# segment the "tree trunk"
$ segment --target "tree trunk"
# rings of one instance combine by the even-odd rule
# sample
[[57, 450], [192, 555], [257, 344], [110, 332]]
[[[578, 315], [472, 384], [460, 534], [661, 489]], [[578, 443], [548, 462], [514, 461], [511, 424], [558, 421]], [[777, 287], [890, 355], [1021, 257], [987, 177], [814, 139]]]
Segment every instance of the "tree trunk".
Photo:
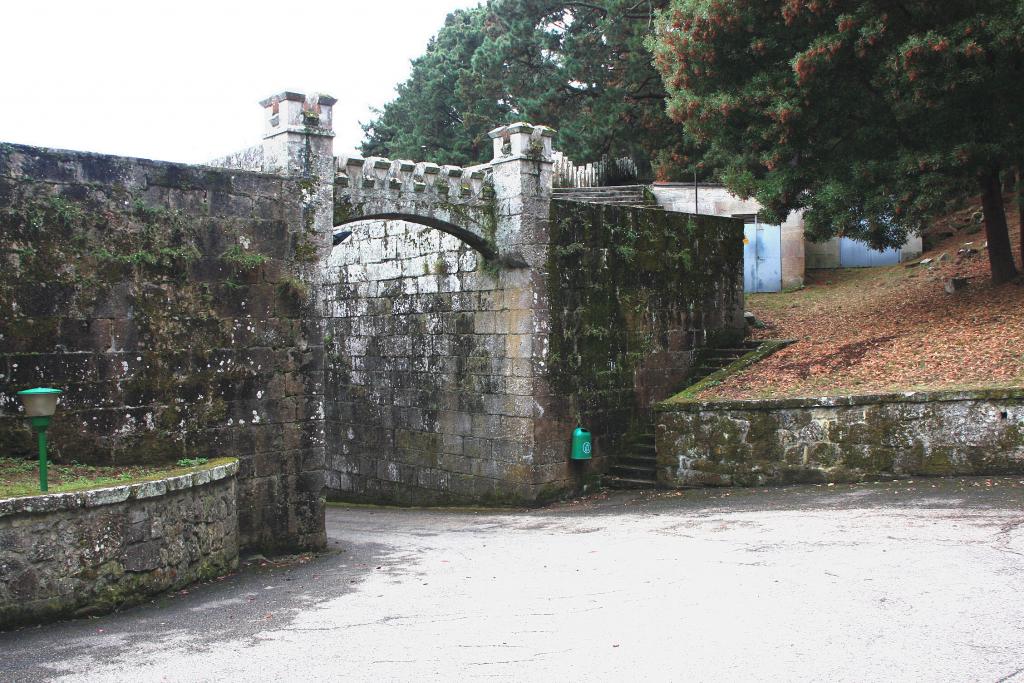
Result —
[[983, 172], [979, 178], [982, 194], [982, 205], [992, 278], [993, 283], [1000, 284], [1013, 279], [1017, 274], [1008, 233], [1005, 210], [1002, 197], [1002, 186], [998, 167], [994, 167]]
[[1017, 203], [1019, 222], [1020, 243], [1019, 244], [1022, 271], [1024, 271], [1024, 159], [1018, 163], [1017, 172]]

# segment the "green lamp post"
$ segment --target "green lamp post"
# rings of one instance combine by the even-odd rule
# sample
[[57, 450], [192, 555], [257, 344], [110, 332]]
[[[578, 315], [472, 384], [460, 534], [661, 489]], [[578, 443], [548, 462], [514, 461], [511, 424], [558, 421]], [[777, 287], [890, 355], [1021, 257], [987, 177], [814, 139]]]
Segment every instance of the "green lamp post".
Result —
[[38, 387], [31, 389], [19, 391], [18, 396], [22, 401], [25, 409], [25, 413], [38, 435], [40, 490], [44, 492], [48, 491], [47, 472], [47, 442], [46, 431], [55, 412], [58, 398], [62, 391], [58, 389]]

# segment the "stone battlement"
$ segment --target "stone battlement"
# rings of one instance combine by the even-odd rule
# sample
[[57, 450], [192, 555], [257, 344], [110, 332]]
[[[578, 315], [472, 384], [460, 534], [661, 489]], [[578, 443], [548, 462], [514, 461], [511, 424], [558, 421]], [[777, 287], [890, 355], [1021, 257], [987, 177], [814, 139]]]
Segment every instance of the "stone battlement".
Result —
[[430, 162], [413, 162], [409, 160], [393, 160], [381, 157], [365, 157], [353, 156], [335, 158], [336, 168], [335, 183], [337, 187], [363, 192], [378, 191], [434, 195], [447, 200], [479, 198], [486, 199], [494, 195], [489, 164], [468, 168], [452, 165], [441, 165]]

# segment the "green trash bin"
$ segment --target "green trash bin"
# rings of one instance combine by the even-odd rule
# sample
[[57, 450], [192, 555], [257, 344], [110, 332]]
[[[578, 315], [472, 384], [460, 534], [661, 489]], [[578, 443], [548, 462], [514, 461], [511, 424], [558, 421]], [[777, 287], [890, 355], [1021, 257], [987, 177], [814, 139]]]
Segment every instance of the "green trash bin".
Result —
[[592, 442], [591, 433], [581, 427], [577, 427], [573, 432], [571, 458], [573, 460], [589, 460], [592, 456]]

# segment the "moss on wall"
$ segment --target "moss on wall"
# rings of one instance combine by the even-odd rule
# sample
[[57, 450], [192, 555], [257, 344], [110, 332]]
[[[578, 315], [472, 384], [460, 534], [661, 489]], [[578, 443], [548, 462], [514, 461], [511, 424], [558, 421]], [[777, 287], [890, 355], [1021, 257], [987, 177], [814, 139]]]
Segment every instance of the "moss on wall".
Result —
[[552, 201], [548, 269], [551, 327], [547, 373], [554, 390], [571, 397], [577, 418], [600, 436], [622, 435], [648, 421], [651, 401], [663, 399], [679, 388], [693, 363], [693, 349], [704, 344], [709, 337], [736, 336], [741, 328], [742, 293], [739, 287], [742, 257], [742, 226], [738, 220], [707, 216], [693, 216], [644, 208], [565, 201]]
[[1016, 474], [1024, 472], [1024, 410], [1024, 390], [1010, 389], [972, 392], [942, 392], [844, 397], [723, 402], [667, 401], [658, 406], [657, 456], [660, 483], [669, 486], [710, 485], [751, 485], [872, 480], [881, 477], [947, 475]]
[[314, 546], [323, 542], [323, 521], [319, 498], [322, 479], [322, 448], [314, 438], [321, 431], [322, 372], [321, 331], [311, 313], [318, 290], [310, 286], [312, 270], [296, 257], [292, 234], [309, 238], [308, 182], [302, 179], [7, 144], [0, 149], [0, 305], [7, 314], [0, 317], [0, 443], [4, 455], [32, 455], [35, 439], [18, 412], [17, 390], [42, 384], [63, 388], [62, 403], [50, 429], [51, 455], [55, 460], [119, 464], [172, 461], [184, 457], [238, 456], [242, 545], [269, 551]]

